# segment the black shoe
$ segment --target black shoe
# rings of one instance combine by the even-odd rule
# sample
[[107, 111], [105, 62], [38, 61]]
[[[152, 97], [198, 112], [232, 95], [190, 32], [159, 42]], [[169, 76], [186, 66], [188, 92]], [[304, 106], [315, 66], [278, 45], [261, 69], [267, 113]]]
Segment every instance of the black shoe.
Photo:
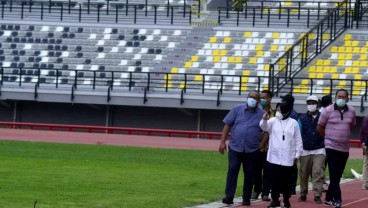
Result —
[[258, 199], [258, 198], [260, 194], [259, 194], [255, 192], [253, 192], [251, 196], [251, 199], [255, 199], [254, 200]]
[[287, 199], [285, 200], [284, 198], [284, 208], [291, 208], [291, 205], [289, 199]]
[[250, 206], [250, 202], [248, 201], [243, 201], [242, 204], [244, 206]]
[[296, 190], [294, 189], [292, 190], [291, 191], [291, 195], [296, 195]]
[[262, 197], [262, 201], [270, 201], [272, 200], [268, 197], [270, 196], [265, 195], [263, 196]]
[[305, 202], [307, 198], [305, 195], [301, 195], [298, 200], [300, 202]]
[[281, 206], [280, 203], [280, 201], [272, 201], [269, 206], [266, 207], [269, 208], [277, 208]]
[[314, 199], [314, 202], [317, 204], [322, 204], [322, 201], [320, 196], [316, 196]]
[[222, 203], [227, 204], [233, 204], [234, 202], [233, 203], [233, 198], [230, 198], [226, 197], [222, 199]]

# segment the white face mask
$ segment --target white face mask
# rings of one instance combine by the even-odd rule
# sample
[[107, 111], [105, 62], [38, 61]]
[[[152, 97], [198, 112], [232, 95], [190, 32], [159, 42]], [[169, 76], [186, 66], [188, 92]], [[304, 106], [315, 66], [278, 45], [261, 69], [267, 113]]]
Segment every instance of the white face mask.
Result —
[[307, 107], [308, 111], [312, 113], [316, 112], [317, 108], [317, 105], [307, 105]]
[[278, 110], [275, 115], [276, 118], [280, 120], [284, 119], [283, 118], [283, 116]]

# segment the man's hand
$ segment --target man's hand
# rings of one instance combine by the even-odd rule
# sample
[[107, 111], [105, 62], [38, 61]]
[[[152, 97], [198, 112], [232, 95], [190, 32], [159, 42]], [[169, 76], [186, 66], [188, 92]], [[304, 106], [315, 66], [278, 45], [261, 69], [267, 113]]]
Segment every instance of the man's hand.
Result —
[[227, 151], [227, 146], [225, 141], [221, 141], [220, 145], [219, 146], [219, 152], [222, 154], [224, 154], [225, 151]]

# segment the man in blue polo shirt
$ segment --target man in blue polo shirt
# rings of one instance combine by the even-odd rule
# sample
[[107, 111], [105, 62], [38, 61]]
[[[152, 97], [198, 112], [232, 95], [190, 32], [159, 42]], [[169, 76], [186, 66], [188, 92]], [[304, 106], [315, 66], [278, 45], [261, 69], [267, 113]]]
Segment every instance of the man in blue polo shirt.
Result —
[[225, 197], [222, 202], [226, 204], [233, 204], [233, 200], [236, 190], [238, 176], [241, 165], [243, 165], [244, 178], [243, 193], [243, 200], [242, 205], [246, 206], [250, 206], [250, 201], [254, 176], [254, 171], [256, 166], [256, 162], [259, 154], [259, 148], [261, 140], [261, 131], [259, 124], [263, 116], [264, 112], [262, 109], [258, 108], [258, 104], [260, 100], [260, 96], [258, 92], [254, 91], [249, 92], [246, 104], [239, 104], [233, 107], [223, 120], [224, 124], [221, 140], [219, 147], [219, 151], [222, 155], [227, 150], [226, 141], [231, 130], [228, 152], [228, 163], [229, 163], [226, 182]]

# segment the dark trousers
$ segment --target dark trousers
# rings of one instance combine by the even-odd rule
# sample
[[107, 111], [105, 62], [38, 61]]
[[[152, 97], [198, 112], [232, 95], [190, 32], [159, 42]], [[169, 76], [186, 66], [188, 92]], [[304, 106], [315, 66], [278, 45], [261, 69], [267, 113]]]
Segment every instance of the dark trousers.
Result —
[[342, 200], [340, 185], [340, 181], [345, 168], [345, 166], [349, 156], [349, 152], [343, 152], [332, 149], [327, 149], [326, 147], [326, 157], [328, 165], [330, 182], [326, 195], [326, 201], [337, 200]]
[[250, 200], [252, 189], [257, 157], [260, 151], [256, 151], [251, 153], [238, 152], [234, 151], [229, 148], [228, 157], [228, 164], [229, 164], [228, 168], [225, 193], [227, 198], [234, 198], [235, 192], [236, 192], [237, 182], [239, 171], [242, 164], [243, 167], [244, 176], [243, 195], [243, 201], [250, 202]]
[[280, 193], [283, 193], [283, 196], [284, 200], [288, 200], [291, 196], [291, 191], [290, 189], [292, 181], [291, 175], [292, 176], [293, 167], [291, 166], [283, 166], [270, 163], [270, 170], [272, 174], [272, 178], [271, 187], [272, 191], [271, 192], [271, 197], [273, 201], [278, 201], [280, 196]]
[[298, 175], [298, 168], [296, 163], [294, 163], [294, 165], [292, 167], [292, 171], [291, 180], [292, 178], [291, 185], [291, 192], [295, 193], [297, 183]]
[[254, 192], [258, 194], [261, 194], [261, 196], [268, 196], [270, 192], [271, 187], [270, 172], [270, 166], [266, 159], [267, 157], [267, 152], [260, 152], [259, 155], [257, 162], [256, 173], [255, 171], [254, 188]]

